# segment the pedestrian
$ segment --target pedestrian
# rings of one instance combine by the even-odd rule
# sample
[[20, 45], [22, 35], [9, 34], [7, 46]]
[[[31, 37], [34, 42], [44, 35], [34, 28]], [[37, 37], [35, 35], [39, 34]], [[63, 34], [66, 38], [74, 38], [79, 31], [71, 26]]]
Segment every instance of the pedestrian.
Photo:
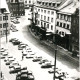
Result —
[[23, 50], [22, 52], [22, 61], [24, 57], [23, 54]]

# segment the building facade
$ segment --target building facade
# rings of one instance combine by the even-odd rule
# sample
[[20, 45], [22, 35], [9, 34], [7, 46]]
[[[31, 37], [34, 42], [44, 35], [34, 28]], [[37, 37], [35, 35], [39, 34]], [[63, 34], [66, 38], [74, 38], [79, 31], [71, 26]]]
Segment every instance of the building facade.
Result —
[[11, 16], [17, 17], [18, 16], [24, 16], [25, 14], [24, 4], [24, 0], [9, 0], [8, 4], [11, 14]]
[[[2, 2], [2, 5], [0, 5], [0, 37], [7, 35], [5, 34], [10, 34], [10, 14], [7, 4], [5, 0], [0, 1]], [[3, 4], [4, 2], [4, 6]]]
[[79, 8], [77, 8], [75, 12], [73, 12], [75, 13], [70, 16], [72, 17], [71, 24], [71, 34], [72, 32], [71, 37], [71, 42], [72, 48], [73, 56], [75, 56], [79, 55]]
[[36, 5], [35, 3], [35, 8], [34, 12], [37, 14], [35, 16], [36, 20], [35, 18], [36, 27], [38, 27], [38, 31], [36, 31], [42, 35], [43, 33], [46, 39], [50, 39], [50, 40], [54, 41], [54, 39], [53, 34], [54, 36], [55, 32], [56, 27], [55, 29], [56, 25], [55, 27], [56, 23], [56, 15], [57, 7], [60, 6], [61, 2], [61, 0], [55, 1], [57, 0], [50, 0], [52, 1], [44, 0], [37, 0]]

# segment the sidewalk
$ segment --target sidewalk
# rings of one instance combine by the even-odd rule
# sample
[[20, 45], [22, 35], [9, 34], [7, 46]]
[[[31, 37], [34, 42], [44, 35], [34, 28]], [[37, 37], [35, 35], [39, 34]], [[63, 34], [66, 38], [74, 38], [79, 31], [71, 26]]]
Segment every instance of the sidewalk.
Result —
[[[70, 52], [66, 49], [65, 49], [62, 47], [58, 45], [57, 44], [57, 50], [64, 54], [68, 55], [69, 57], [78, 62], [79, 62], [79, 58], [77, 57], [72, 57], [72, 52]], [[48, 46], [49, 46], [54, 49], [55, 49], [55, 45], [56, 46], [54, 43], [50, 43], [49, 41], [43, 40], [40, 42]], [[36, 36], [34, 32], [33, 33], [29, 27], [28, 27], [30, 32], [36, 39], [40, 40], [39, 36]]]

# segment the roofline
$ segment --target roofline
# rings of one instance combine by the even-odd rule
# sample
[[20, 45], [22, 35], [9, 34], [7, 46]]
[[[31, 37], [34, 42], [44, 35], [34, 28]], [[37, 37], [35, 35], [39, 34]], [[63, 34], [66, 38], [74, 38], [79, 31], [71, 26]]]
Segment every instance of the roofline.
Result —
[[54, 8], [43, 6], [34, 5], [34, 6], [42, 8], [49, 9], [57, 11], [59, 10], [56, 8]]

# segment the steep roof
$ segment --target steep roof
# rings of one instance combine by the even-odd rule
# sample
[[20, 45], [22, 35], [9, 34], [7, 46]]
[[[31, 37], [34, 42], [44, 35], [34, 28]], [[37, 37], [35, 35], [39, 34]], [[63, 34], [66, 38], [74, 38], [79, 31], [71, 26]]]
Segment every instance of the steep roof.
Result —
[[0, 0], [0, 9], [4, 9], [2, 8], [6, 9], [6, 13], [10, 13], [6, 0]]
[[67, 4], [62, 8], [60, 9], [59, 14], [60, 12], [64, 13], [73, 14], [76, 10], [76, 8], [79, 8], [79, 2], [74, 3], [74, 2], [69, 3], [71, 4]]

